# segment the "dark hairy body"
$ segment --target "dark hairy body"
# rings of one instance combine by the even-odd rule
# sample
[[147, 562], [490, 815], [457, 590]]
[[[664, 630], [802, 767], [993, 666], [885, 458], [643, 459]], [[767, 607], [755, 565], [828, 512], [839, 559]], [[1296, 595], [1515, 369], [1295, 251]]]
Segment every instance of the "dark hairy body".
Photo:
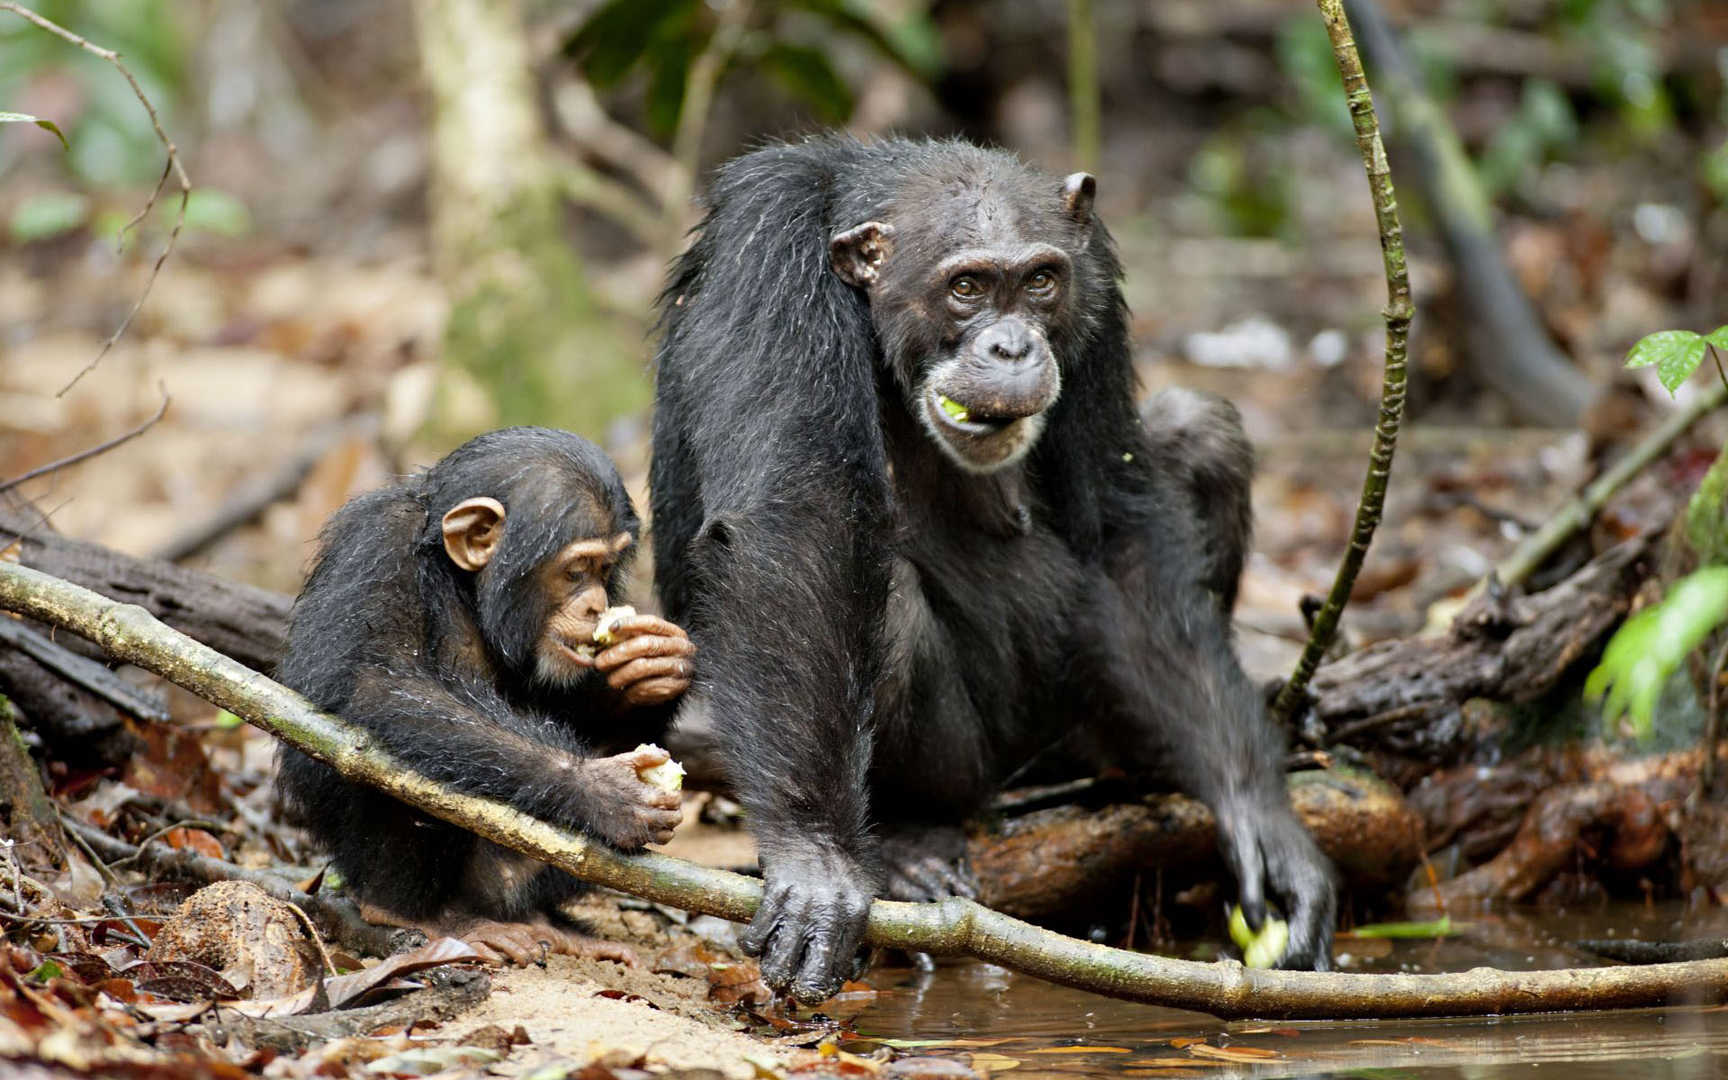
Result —
[[719, 170], [698, 237], [676, 266], [664, 299], [651, 485], [659, 586], [669, 616], [686, 624], [705, 655], [691, 703], [706, 710], [760, 845], [766, 898], [744, 938], [771, 985], [812, 1001], [834, 990], [852, 962], [872, 895], [925, 899], [969, 891], [959, 827], [1007, 777], [1047, 751], [1165, 778], [1211, 805], [1248, 920], [1258, 927], [1270, 893], [1293, 922], [1287, 964], [1327, 967], [1334, 905], [1330, 869], [1290, 810], [1281, 772], [1282, 742], [1234, 655], [1229, 619], [1247, 540], [1250, 455], [1233, 408], [1194, 395], [1164, 394], [1137, 417], [1118, 260], [1092, 209], [1092, 177], [1048, 178], [1005, 154], [956, 142], [813, 140], [754, 151]]
[[[681, 629], [652, 616], [636, 616], [615, 627], [616, 645], [589, 656], [587, 643], [610, 597], [619, 595], [638, 532], [637, 518], [611, 461], [586, 439], [550, 429], [514, 428], [479, 436], [421, 475], [352, 500], [327, 522], [316, 562], [295, 604], [289, 643], [277, 677], [320, 706], [364, 727], [400, 762], [463, 793], [504, 800], [528, 815], [576, 829], [626, 850], [669, 838], [679, 818], [679, 797], [639, 781], [636, 770], [667, 760], [664, 752], [630, 749], [660, 738], [688, 681], [693, 650]], [[468, 937], [489, 958], [531, 959], [539, 948], [593, 952], [592, 943], [552, 925], [556, 907], [581, 888], [575, 879], [412, 809], [293, 750], [283, 750], [278, 785], [292, 814], [325, 850], [357, 896], [381, 918]]]

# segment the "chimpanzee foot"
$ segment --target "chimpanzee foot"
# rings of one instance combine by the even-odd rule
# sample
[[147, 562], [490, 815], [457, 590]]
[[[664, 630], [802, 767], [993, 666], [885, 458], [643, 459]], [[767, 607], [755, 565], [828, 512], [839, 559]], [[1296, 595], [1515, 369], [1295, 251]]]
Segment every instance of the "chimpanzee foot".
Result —
[[579, 956], [612, 961], [633, 967], [639, 963], [635, 951], [625, 944], [606, 941], [558, 926], [542, 919], [524, 922], [505, 922], [486, 920], [469, 924], [458, 935], [479, 953], [483, 961], [492, 964], [512, 963], [521, 966], [543, 963], [550, 954]]
[[966, 859], [966, 842], [963, 830], [955, 826], [933, 826], [929, 827], [905, 827], [886, 833], [881, 842], [881, 851], [887, 873], [887, 894], [890, 899], [915, 901], [936, 901], [952, 896], [976, 898], [979, 890]]
[[602, 940], [555, 925], [543, 917], [522, 921], [502, 921], [455, 916], [434, 920], [412, 920], [375, 905], [361, 903], [360, 914], [368, 921], [417, 929], [432, 939], [455, 937], [469, 945], [483, 962], [492, 965], [512, 964], [522, 966], [541, 964], [552, 954], [583, 956], [636, 966], [638, 959], [633, 949], [626, 945]]

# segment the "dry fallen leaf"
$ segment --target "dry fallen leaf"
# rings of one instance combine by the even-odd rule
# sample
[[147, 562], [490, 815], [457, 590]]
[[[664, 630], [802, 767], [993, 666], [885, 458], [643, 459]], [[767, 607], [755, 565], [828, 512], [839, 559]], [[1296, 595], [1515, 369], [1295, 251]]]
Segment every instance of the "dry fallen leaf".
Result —
[[1197, 1056], [1238, 1063], [1258, 1063], [1283, 1057], [1278, 1052], [1254, 1047], [1217, 1047], [1206, 1044], [1198, 1044], [1187, 1047], [1189, 1053]]

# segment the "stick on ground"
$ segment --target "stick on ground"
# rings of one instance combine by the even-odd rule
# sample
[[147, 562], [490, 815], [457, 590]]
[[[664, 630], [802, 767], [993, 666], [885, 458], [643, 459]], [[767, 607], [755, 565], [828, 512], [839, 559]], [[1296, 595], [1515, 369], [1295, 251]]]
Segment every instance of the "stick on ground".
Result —
[[[939, 903], [873, 902], [866, 937], [867, 943], [948, 956], [968, 955], [1069, 986], [1120, 998], [1238, 1018], [1357, 1018], [1476, 1015], [1658, 1006], [1674, 1001], [1717, 1002], [1728, 996], [1728, 959], [1633, 967], [1511, 972], [1480, 968], [1464, 973], [1429, 975], [1318, 973], [1249, 970], [1232, 961], [1205, 964], [1113, 949], [1046, 931], [957, 897]], [[93, 640], [116, 658], [153, 671], [329, 764], [348, 779], [372, 785], [412, 806], [589, 881], [673, 906], [739, 921], [748, 920], [761, 899], [759, 881], [656, 854], [622, 855], [575, 834], [523, 816], [504, 804], [461, 795], [408, 770], [390, 757], [363, 731], [314, 708], [296, 693], [166, 627], [149, 613], [21, 566], [0, 561], [0, 607], [60, 626]]]

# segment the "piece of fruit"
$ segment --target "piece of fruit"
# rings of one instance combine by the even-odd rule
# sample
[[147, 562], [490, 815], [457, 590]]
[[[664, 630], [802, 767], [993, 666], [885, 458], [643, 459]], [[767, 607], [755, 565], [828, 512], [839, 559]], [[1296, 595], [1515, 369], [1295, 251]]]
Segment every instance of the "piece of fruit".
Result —
[[[644, 782], [669, 792], [677, 792], [681, 791], [686, 770], [675, 760], [669, 759], [658, 765], [638, 769], [638, 777]], [[662, 750], [656, 744], [640, 744], [635, 751]]]
[[630, 605], [621, 605], [605, 609], [599, 617], [592, 637], [595, 642], [604, 646], [609, 646], [615, 642], [615, 631], [617, 624], [638, 615], [636, 609]]
[[1269, 914], [1257, 934], [1249, 928], [1240, 905], [1232, 905], [1227, 929], [1232, 940], [1243, 952], [1243, 962], [1246, 967], [1264, 969], [1274, 967], [1282, 958], [1288, 946], [1289, 930], [1287, 922]]
[[965, 407], [943, 395], [938, 395], [938, 402], [941, 409], [954, 420], [965, 423], [969, 418], [969, 410]]

